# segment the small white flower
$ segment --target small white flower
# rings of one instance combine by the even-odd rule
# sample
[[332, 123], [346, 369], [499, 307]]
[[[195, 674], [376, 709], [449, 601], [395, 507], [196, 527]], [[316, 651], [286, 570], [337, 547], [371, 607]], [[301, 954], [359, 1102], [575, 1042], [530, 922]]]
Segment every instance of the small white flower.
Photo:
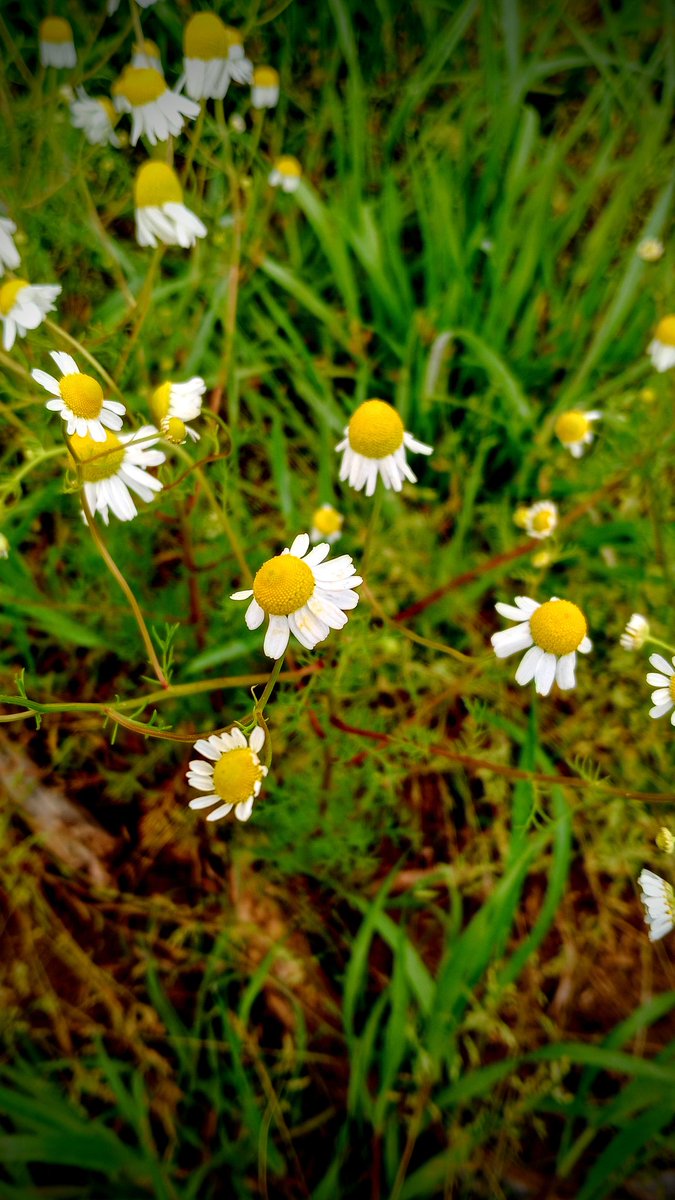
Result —
[[558, 522], [558, 509], [554, 502], [543, 500], [524, 510], [522, 526], [530, 537], [534, 539], [544, 539], [550, 537], [554, 532]]
[[111, 101], [106, 98], [93, 98], [88, 96], [84, 88], [80, 87], [77, 90], [77, 98], [70, 103], [71, 120], [74, 127], [82, 130], [88, 142], [93, 145], [103, 145], [108, 144], [118, 148], [121, 144], [114, 131], [114, 125], [117, 114]]
[[112, 87], [116, 111], [132, 113], [131, 145], [135, 145], [141, 135], [145, 135], [152, 146], [180, 133], [186, 118], [195, 119], [201, 110], [197, 103], [169, 89], [161, 73], [153, 68], [139, 68], [130, 66], [125, 68], [120, 78]]
[[555, 423], [555, 432], [564, 447], [569, 450], [573, 457], [579, 458], [583, 455], [585, 447], [592, 443], [594, 437], [592, 423], [600, 419], [603, 414], [599, 411], [582, 412], [574, 410], [560, 414]]
[[243, 39], [238, 29], [231, 26], [225, 26], [228, 43], [228, 69], [231, 79], [236, 83], [242, 85], [251, 83], [253, 78], [253, 66], [251, 60], [246, 56], [243, 43]]
[[186, 92], [194, 100], [214, 98], [223, 99], [229, 86], [230, 76], [228, 66], [229, 42], [225, 25], [219, 16], [212, 12], [200, 12], [192, 15], [185, 27], [183, 37], [185, 81]]
[[514, 606], [498, 602], [495, 607], [499, 614], [517, 623], [513, 628], [492, 635], [491, 641], [497, 657], [502, 658], [526, 650], [515, 676], [516, 682], [524, 686], [534, 679], [537, 693], [548, 696], [555, 680], [561, 690], [569, 690], [575, 686], [576, 653], [590, 653], [593, 645], [587, 635], [587, 624], [583, 613], [574, 603], [554, 597], [542, 605], [528, 597], [516, 597]]
[[664, 250], [663, 242], [657, 238], [646, 238], [639, 243], [637, 249], [637, 254], [643, 261], [651, 263], [657, 261], [663, 256]]
[[20, 263], [20, 256], [14, 243], [13, 236], [16, 232], [16, 224], [9, 218], [0, 216], [0, 273], [7, 269], [16, 270]]
[[0, 319], [3, 325], [3, 347], [5, 351], [12, 350], [17, 334], [23, 338], [27, 331], [37, 328], [42, 322], [45, 316], [55, 308], [55, 302], [62, 289], [59, 285], [29, 285], [26, 280], [14, 279], [0, 286]]
[[69, 446], [73, 461], [83, 481], [86, 498], [93, 514], [99, 512], [107, 526], [109, 508], [120, 521], [132, 520], [138, 513], [130, 494], [130, 490], [149, 503], [162, 488], [162, 483], [143, 468], [159, 466], [165, 461], [165, 453], [151, 448], [160, 437], [154, 426], [144, 426], [136, 432], [119, 436], [107, 430], [104, 444], [93, 440], [89, 434], [83, 437], [76, 435], [71, 436]]
[[133, 51], [130, 66], [138, 68], [148, 68], [153, 69], [163, 75], [164, 74], [159, 47], [151, 39], [144, 39], [140, 46], [135, 46]]
[[107, 439], [106, 429], [116, 431], [122, 428], [122, 415], [127, 411], [121, 402], [105, 399], [100, 385], [93, 377], [79, 372], [76, 362], [69, 354], [62, 352], [50, 352], [50, 356], [63, 375], [60, 381], [42, 370], [32, 370], [32, 378], [56, 398], [46, 403], [47, 409], [58, 412], [67, 423], [67, 436], [76, 434], [82, 437], [89, 436], [94, 442], [103, 443]]
[[260, 66], [253, 69], [252, 78], [251, 103], [255, 109], [274, 108], [278, 102], [280, 93], [279, 73], [273, 68], [268, 66]]
[[645, 911], [645, 919], [649, 932], [649, 940], [653, 942], [663, 937], [673, 929], [675, 922], [675, 895], [672, 886], [659, 876], [649, 870], [643, 869], [638, 879], [638, 883], [642, 893], [641, 898]]
[[627, 651], [634, 651], [642, 648], [646, 641], [649, 635], [649, 624], [646, 618], [638, 613], [633, 613], [620, 638], [620, 646]]
[[[650, 717], [657, 719], [665, 715], [675, 708], [675, 657], [672, 661], [672, 665], [661, 655], [657, 653], [650, 656], [649, 661], [656, 669], [658, 673], [651, 672], [646, 675], [646, 682], [656, 689], [651, 696], [653, 706], [649, 713]], [[675, 725], [675, 711], [671, 719], [671, 724]]]
[[158, 241], [167, 245], [177, 245], [184, 249], [192, 247], [198, 238], [207, 236], [207, 229], [198, 217], [184, 205], [182, 188], [177, 175], [167, 163], [151, 161], [143, 164], [138, 170], [134, 184], [136, 236], [139, 245], [156, 247]]
[[155, 421], [165, 434], [170, 435], [175, 431], [169, 422], [178, 421], [184, 426], [184, 433], [194, 441], [199, 441], [200, 435], [186, 424], [200, 416], [202, 405], [202, 398], [206, 390], [206, 385], [202, 377], [194, 377], [184, 383], [165, 382], [153, 392], [150, 401], [150, 408]]
[[653, 367], [661, 374], [675, 366], [675, 315], [667, 315], [659, 321], [652, 340], [647, 347], [647, 352], [650, 356]]
[[73, 37], [72, 29], [68, 21], [60, 17], [52, 16], [44, 18], [40, 23], [38, 36], [39, 42], [40, 60], [42, 67], [72, 68], [76, 66], [77, 58]]
[[405, 431], [400, 416], [392, 406], [377, 398], [365, 402], [356, 410], [344, 432], [346, 436], [336, 447], [336, 452], [344, 452], [339, 475], [340, 481], [347, 481], [351, 487], [358, 491], [365, 487], [366, 497], [374, 495], [378, 474], [386, 487], [401, 492], [404, 478], [416, 483], [416, 477], [406, 461], [406, 450], [427, 455], [433, 453], [433, 448], [418, 441]]
[[186, 778], [192, 787], [207, 794], [193, 799], [188, 803], [192, 809], [201, 809], [219, 805], [207, 815], [207, 820], [214, 821], [229, 814], [234, 808], [234, 815], [240, 821], [247, 821], [251, 814], [254, 802], [259, 794], [263, 780], [268, 773], [268, 768], [261, 763], [259, 756], [265, 741], [264, 730], [257, 725], [251, 733], [248, 742], [242, 731], [235, 727], [229, 732], [211, 735], [205, 739], [199, 739], [194, 745], [194, 750], [203, 755], [206, 760], [196, 759], [190, 761]]
[[269, 658], [278, 659], [285, 653], [291, 632], [304, 647], [310, 650], [329, 636], [330, 629], [342, 629], [347, 622], [346, 611], [357, 607], [359, 597], [354, 589], [364, 581], [355, 573], [351, 556], [343, 555], [330, 562], [324, 562], [330, 550], [328, 543], [319, 544], [309, 551], [309, 536], [301, 533], [293, 542], [290, 548], [264, 563], [255, 576], [253, 589], [234, 593], [230, 599], [251, 601], [245, 615], [246, 624], [250, 630], [257, 629], [268, 616], [269, 624], [264, 643], [264, 652]]
[[296, 192], [301, 182], [302, 169], [298, 159], [289, 155], [279, 156], [275, 161], [273, 168], [268, 177], [269, 186], [280, 187], [286, 193]]
[[344, 518], [331, 504], [322, 504], [314, 513], [312, 519], [312, 527], [310, 533], [310, 542], [315, 543], [324, 541], [331, 545], [335, 543], [341, 536]]

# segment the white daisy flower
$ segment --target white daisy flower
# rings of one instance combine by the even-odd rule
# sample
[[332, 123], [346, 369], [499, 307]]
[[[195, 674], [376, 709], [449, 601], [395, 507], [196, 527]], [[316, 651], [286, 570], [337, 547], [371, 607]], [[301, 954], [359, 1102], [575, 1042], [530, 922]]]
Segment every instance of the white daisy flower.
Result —
[[264, 643], [264, 652], [269, 658], [277, 659], [284, 655], [291, 632], [303, 646], [310, 650], [327, 637], [331, 628], [342, 629], [347, 622], [346, 611], [357, 607], [359, 597], [354, 589], [364, 581], [355, 573], [352, 558], [347, 554], [325, 563], [330, 548], [327, 543], [318, 544], [308, 554], [309, 536], [301, 533], [293, 542], [290, 548], [264, 563], [255, 576], [252, 590], [238, 591], [230, 597], [234, 600], [252, 600], [244, 616], [249, 630], [257, 629], [268, 615], [269, 624]]
[[548, 695], [555, 680], [561, 690], [569, 690], [575, 686], [576, 653], [590, 653], [593, 645], [587, 635], [587, 623], [584, 615], [574, 603], [556, 598], [541, 604], [528, 597], [515, 597], [515, 606], [497, 602], [495, 607], [499, 614], [518, 623], [513, 628], [492, 635], [491, 641], [497, 657], [504, 658], [521, 651], [526, 651], [515, 675], [516, 682], [524, 686], [534, 679], [537, 694]]
[[573, 457], [580, 458], [584, 452], [584, 448], [592, 443], [594, 437], [592, 423], [600, 419], [603, 414], [599, 411], [582, 412], [574, 410], [561, 414], [557, 419], [554, 427], [556, 435], [564, 447], [569, 450]]
[[672, 886], [659, 876], [649, 870], [643, 869], [638, 879], [638, 883], [642, 893], [641, 898], [645, 911], [645, 921], [648, 927], [650, 941], [656, 941], [663, 937], [672, 930], [675, 924], [675, 895]]
[[230, 82], [230, 75], [228, 67], [229, 43], [225, 24], [214, 12], [200, 12], [192, 15], [185, 27], [183, 37], [185, 81], [186, 92], [194, 100], [224, 98]]
[[539, 540], [547, 538], [553, 534], [558, 522], [558, 509], [554, 502], [545, 500], [537, 502], [523, 511], [522, 526], [530, 538]]
[[133, 433], [118, 436], [107, 430], [103, 445], [88, 435], [82, 437], [76, 434], [69, 438], [72, 465], [79, 470], [88, 504], [93, 514], [99, 512], [107, 526], [109, 508], [120, 521], [132, 520], [138, 513], [129, 490], [148, 503], [162, 488], [162, 483], [143, 468], [159, 466], [166, 460], [163, 452], [152, 448], [160, 435], [153, 426], [145, 426]]
[[144, 39], [140, 45], [136, 45], [133, 51], [130, 66], [138, 68], [146, 68], [153, 69], [164, 75], [160, 51], [155, 42], [149, 39]]
[[111, 101], [107, 97], [97, 98], [89, 97], [83, 87], [77, 87], [77, 98], [70, 103], [71, 120], [74, 127], [82, 130], [88, 142], [93, 145], [103, 145], [107, 144], [117, 147], [121, 145], [114, 131], [114, 125], [117, 119], [117, 114]]
[[649, 636], [650, 628], [647, 619], [639, 613], [633, 613], [620, 638], [620, 646], [627, 651], [634, 651], [642, 648]]
[[114, 103], [118, 112], [130, 112], [132, 116], [131, 144], [135, 146], [141, 134], [146, 136], [151, 145], [168, 139], [170, 135], [176, 136], [181, 132], [186, 118], [193, 119], [199, 115], [200, 107], [195, 102], [169, 89], [161, 73], [153, 68], [140, 68], [127, 66], [113, 87]]
[[49, 410], [59, 412], [68, 425], [66, 431], [69, 436], [76, 434], [81, 437], [90, 436], [94, 442], [101, 443], [106, 441], [106, 429], [116, 431], [122, 428], [122, 415], [126, 412], [125, 405], [117, 401], [105, 400], [101, 386], [93, 377], [80, 372], [74, 359], [67, 353], [53, 351], [50, 356], [63, 375], [60, 381], [42, 370], [31, 371], [33, 379], [56, 398], [47, 402], [46, 406]]
[[675, 366], [675, 315], [664, 316], [658, 323], [652, 340], [647, 347], [647, 352], [650, 356], [653, 367], [661, 374]]
[[7, 269], [13, 270], [17, 269], [20, 263], [20, 256], [14, 243], [13, 236], [16, 232], [16, 224], [9, 218], [0, 215], [0, 273]]
[[44, 19], [40, 22], [38, 36], [39, 44], [40, 62], [43, 67], [72, 68], [76, 66], [77, 58], [71, 26], [66, 19], [56, 16], [51, 16]]
[[301, 165], [295, 156], [285, 155], [278, 157], [275, 161], [273, 168], [268, 177], [268, 183], [274, 187], [280, 187], [286, 193], [296, 192], [301, 181], [302, 171]]
[[188, 436], [194, 441], [198, 441], [201, 436], [186, 423], [195, 419], [200, 415], [202, 407], [202, 398], [206, 390], [206, 385], [202, 377], [195, 377], [184, 383], [165, 382], [154, 391], [150, 399], [150, 409], [157, 425], [169, 440], [181, 442]]
[[643, 261], [651, 263], [657, 261], [663, 256], [664, 250], [663, 242], [657, 238], [646, 238], [639, 243], [637, 249], [637, 254]]
[[156, 247], [158, 242], [168, 245], [177, 245], [183, 248], [191, 248], [197, 239], [207, 236], [207, 228], [196, 215], [183, 204], [183, 191], [177, 175], [168, 164], [157, 161], [145, 162], [139, 169], [134, 182], [134, 192], [136, 235], [139, 245]]
[[253, 66], [251, 61], [245, 54], [242, 36], [238, 29], [231, 26], [225, 26], [228, 43], [228, 69], [231, 79], [238, 84], [251, 84], [253, 77]]
[[280, 87], [279, 73], [274, 68], [267, 66], [260, 66], [253, 69], [252, 78], [251, 103], [255, 109], [274, 108], [279, 101]]
[[[655, 653], [650, 656], [649, 661], [656, 669], [658, 673], [649, 672], [646, 677], [646, 682], [656, 689], [651, 696], [653, 706], [649, 713], [650, 717], [657, 719], [665, 715], [675, 708], [675, 658], [672, 659], [672, 665], [662, 655]], [[675, 711], [671, 719], [671, 724], [675, 725]]]
[[37, 328], [47, 314], [55, 309], [55, 302], [62, 289], [59, 285], [30, 285], [26, 280], [14, 279], [0, 286], [0, 319], [3, 325], [3, 347], [5, 351], [12, 350], [17, 334], [22, 337], [30, 330]]
[[427, 455], [433, 453], [433, 448], [417, 441], [405, 430], [399, 414], [392, 406], [379, 399], [373, 399], [365, 402], [356, 410], [344, 432], [347, 436], [336, 447], [336, 452], [344, 452], [338, 477], [359, 492], [365, 486], [366, 497], [374, 494], [378, 473], [386, 488], [400, 491], [405, 477], [413, 483], [417, 480], [406, 460], [406, 450]]
[[312, 517], [312, 527], [310, 533], [310, 542], [315, 543], [324, 541], [331, 545], [335, 543], [341, 536], [344, 517], [331, 504], [322, 504], [314, 513]]
[[190, 761], [186, 778], [192, 787], [208, 794], [192, 799], [188, 805], [193, 809], [201, 809], [219, 805], [207, 815], [207, 820], [213, 821], [225, 816], [233, 809], [235, 817], [242, 822], [248, 820], [268, 769], [260, 760], [259, 755], [265, 741], [264, 729], [256, 726], [251, 733], [248, 742], [242, 731], [235, 727], [231, 731], [212, 735], [205, 739], [199, 739], [194, 745], [194, 750], [203, 755], [208, 761], [197, 759]]

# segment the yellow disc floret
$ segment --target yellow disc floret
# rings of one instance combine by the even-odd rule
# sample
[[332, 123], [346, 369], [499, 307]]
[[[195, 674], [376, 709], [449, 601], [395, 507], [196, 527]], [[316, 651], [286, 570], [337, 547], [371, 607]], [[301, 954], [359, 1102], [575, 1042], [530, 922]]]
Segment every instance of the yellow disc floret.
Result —
[[216, 59], [226, 59], [228, 55], [229, 45], [226, 28], [220, 17], [211, 12], [200, 12], [193, 15], [188, 22], [184, 31], [184, 53], [187, 58], [208, 61]]
[[72, 466], [79, 466], [82, 478], [86, 482], [98, 482], [117, 474], [124, 461], [125, 450], [117, 435], [106, 429], [106, 439], [104, 443], [94, 441], [88, 434], [84, 436], [72, 435], [69, 440]]
[[253, 587], [254, 598], [267, 614], [286, 616], [302, 608], [313, 593], [315, 586], [314, 576], [309, 566], [295, 556], [288, 554], [278, 556], [268, 561], [260, 568], [255, 577]]
[[675, 315], [668, 315], [659, 321], [655, 331], [655, 339], [663, 344], [670, 346], [675, 346]]
[[187, 438], [187, 431], [184, 421], [177, 417], [165, 417], [160, 424], [161, 431], [166, 439], [173, 444], [178, 445], [183, 444]]
[[29, 286], [26, 280], [16, 279], [6, 282], [0, 289], [0, 313], [6, 316], [10, 313], [14, 306], [18, 295], [25, 287]]
[[166, 382], [158, 387], [153, 393], [150, 399], [150, 408], [154, 419], [157, 425], [161, 425], [163, 421], [168, 415], [170, 406], [171, 382]]
[[68, 21], [60, 17], [53, 16], [45, 18], [40, 24], [39, 29], [39, 40], [46, 43], [59, 44], [69, 43], [73, 41], [72, 29]]
[[551, 600], [541, 605], [530, 617], [530, 630], [534, 642], [547, 653], [563, 656], [577, 650], [586, 635], [587, 625], [584, 615], [576, 605], [566, 600]]
[[151, 161], [143, 164], [138, 170], [134, 184], [134, 199], [136, 208], [151, 207], [160, 207], [167, 203], [183, 203], [182, 189], [177, 175], [168, 164], [157, 161]]
[[327, 536], [340, 532], [344, 519], [342, 515], [331, 506], [325, 505], [315, 511], [312, 518], [312, 526], [320, 533]]
[[254, 69], [253, 76], [253, 82], [254, 86], [262, 88], [273, 88], [278, 86], [279, 82], [279, 75], [275, 68], [267, 66], [260, 66]]
[[554, 520], [553, 513], [549, 510], [543, 510], [535, 514], [532, 520], [532, 528], [537, 532], [546, 532], [550, 530]]
[[213, 783], [214, 791], [226, 802], [235, 805], [244, 802], [253, 795], [256, 783], [262, 780], [263, 776], [262, 766], [249, 748], [236, 748], [223, 754], [214, 767]]
[[78, 372], [66, 375], [60, 380], [59, 387], [62, 398], [75, 417], [91, 420], [96, 419], [100, 415], [104, 398], [100, 385], [93, 377]]
[[371, 399], [362, 404], [353, 415], [349, 424], [349, 445], [353, 451], [367, 458], [382, 459], [392, 454], [403, 445], [404, 428], [400, 417], [392, 406], [378, 399]]
[[146, 68], [126, 67], [120, 78], [113, 86], [113, 94], [123, 96], [133, 107], [140, 107], [157, 100], [167, 90], [167, 86], [161, 74], [153, 68]]
[[285, 155], [278, 158], [275, 163], [276, 170], [282, 175], [287, 177], [300, 179], [302, 173], [302, 168], [300, 163], [295, 156]]
[[555, 432], [560, 441], [565, 445], [575, 444], [583, 440], [590, 428], [590, 422], [584, 413], [577, 411], [568, 411], [557, 418], [555, 425]]

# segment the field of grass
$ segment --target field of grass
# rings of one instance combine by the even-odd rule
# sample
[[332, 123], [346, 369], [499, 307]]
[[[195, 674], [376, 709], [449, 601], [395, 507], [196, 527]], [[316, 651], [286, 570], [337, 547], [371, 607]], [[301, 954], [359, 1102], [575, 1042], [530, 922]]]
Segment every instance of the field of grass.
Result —
[[[8, 0], [0, 7], [2, 202], [16, 226], [22, 278], [62, 286], [54, 313], [1, 356], [0, 530], [9, 546], [0, 564], [0, 939], [0, 1195], [3, 1200], [303, 1200], [604, 1200], [655, 1200], [675, 1194], [675, 979], [672, 936], [649, 943], [636, 880], [643, 867], [672, 880], [671, 861], [654, 839], [675, 825], [671, 721], [650, 719], [649, 646], [630, 654], [618, 640], [633, 611], [645, 614], [659, 643], [674, 641], [673, 371], [655, 372], [646, 350], [658, 321], [675, 309], [673, 249], [675, 10], [672, 0], [524, 3], [513, 0], [268, 0], [213, 7], [244, 33], [247, 55], [280, 71], [279, 105], [254, 111], [248, 87], [235, 84], [169, 143], [129, 145], [129, 117], [118, 121], [121, 147], [90, 145], [71, 123], [66, 85], [109, 96], [141, 29], [158, 44], [170, 86], [182, 71], [182, 31], [193, 10], [187, 0], [160, 0], [154, 7], [56, 4], [73, 28], [79, 64], [71, 71], [38, 66], [37, 11]], [[257, 716], [272, 664], [231, 595], [304, 530], [324, 502], [345, 515], [335, 554], [350, 554], [364, 582], [347, 624], [310, 652], [293, 639], [264, 707], [269, 772], [249, 821], [206, 821], [185, 778], [194, 740]], [[50, 350], [66, 351], [127, 404], [126, 429], [149, 424], [149, 396], [162, 381], [202, 376], [207, 386], [197, 443], [163, 443], [162, 490], [131, 522], [84, 520], [64, 426], [30, 372], [51, 369]], [[493, 607], [519, 595], [570, 600], [584, 611], [594, 649], [578, 660], [576, 688], [542, 697], [514, 680], [518, 658], [497, 659], [489, 638], [508, 624]], [[388, 401], [432, 456], [410, 455], [419, 482], [369, 497], [338, 481], [342, 432], [357, 406], [372, 396]], [[191, 249], [139, 247], [134, 236], [133, 176], [148, 156], [173, 164], [208, 234]], [[568, 410], [603, 412], [583, 457], [573, 458], [554, 432]], [[539, 498], [559, 506], [555, 536], [533, 541], [513, 518]], [[280, 153], [297, 156], [304, 175], [294, 195], [268, 185], [270, 166]], [[664, 255], [650, 263], [636, 251], [645, 238], [663, 239]]]

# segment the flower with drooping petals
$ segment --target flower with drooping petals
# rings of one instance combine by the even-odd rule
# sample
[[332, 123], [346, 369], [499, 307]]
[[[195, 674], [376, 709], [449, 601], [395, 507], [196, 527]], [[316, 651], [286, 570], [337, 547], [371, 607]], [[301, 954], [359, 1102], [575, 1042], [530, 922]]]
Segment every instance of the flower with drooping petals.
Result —
[[58, 16], [45, 17], [40, 23], [38, 36], [39, 42], [40, 60], [42, 67], [71, 68], [76, 67], [77, 57], [74, 42], [72, 29], [68, 21]]
[[132, 55], [130, 65], [137, 68], [148, 68], [153, 69], [163, 75], [164, 74], [161, 60], [161, 56], [159, 48], [155, 42], [149, 39], [144, 39], [141, 44], [135, 46]]
[[671, 885], [662, 878], [649, 870], [643, 869], [638, 879], [638, 883], [642, 893], [641, 898], [645, 911], [645, 920], [649, 931], [648, 935], [651, 942], [656, 941], [663, 937], [671, 931], [675, 924], [675, 894]]
[[248, 820], [268, 769], [260, 760], [259, 756], [265, 741], [264, 729], [256, 725], [248, 740], [239, 728], [197, 740], [193, 749], [206, 758], [190, 761], [187, 779], [191, 786], [207, 794], [192, 799], [188, 804], [193, 810], [219, 805], [207, 814], [207, 820], [214, 821], [229, 814], [234, 809], [235, 818], [243, 822]]
[[[187, 435], [194, 441], [199, 440], [200, 435], [186, 424], [199, 416], [202, 408], [202, 398], [206, 390], [206, 385], [202, 377], [194, 377], [184, 383], [165, 382], [154, 391], [150, 399], [150, 409], [157, 425], [169, 440], [175, 440], [181, 431], [179, 441], [183, 441]], [[182, 431], [175, 424], [171, 422], [179, 422], [182, 427]]]
[[47, 409], [58, 412], [67, 424], [66, 434], [92, 438], [92, 442], [103, 443], [107, 438], [106, 430], [118, 431], [122, 426], [122, 415], [126, 412], [125, 405], [117, 401], [105, 400], [100, 384], [91, 376], [80, 372], [74, 359], [67, 353], [53, 351], [50, 356], [63, 375], [60, 381], [42, 370], [32, 370], [32, 378], [56, 398], [46, 402]]
[[341, 536], [344, 517], [331, 504], [322, 504], [314, 513], [312, 517], [312, 527], [310, 533], [310, 541], [315, 544], [323, 540], [332, 546]]
[[149, 503], [162, 488], [162, 483], [144, 469], [160, 465], [166, 460], [163, 452], [152, 448], [160, 436], [154, 426], [145, 426], [133, 433], [120, 435], [107, 431], [103, 445], [88, 435], [81, 437], [76, 434], [69, 438], [69, 447], [73, 467], [77, 469], [83, 482], [85, 495], [92, 513], [99, 512], [107, 526], [109, 508], [120, 521], [132, 520], [138, 513], [130, 491]]
[[207, 229], [198, 217], [184, 205], [182, 187], [175, 172], [168, 164], [154, 160], [142, 164], [137, 173], [134, 185], [136, 236], [139, 245], [156, 247], [158, 242], [168, 245], [177, 245], [183, 248], [191, 248], [197, 239], [207, 236]]
[[584, 452], [584, 448], [592, 443], [594, 437], [592, 423], [600, 419], [603, 414], [599, 411], [580, 412], [582, 411], [573, 410], [560, 414], [555, 423], [555, 432], [562, 445], [576, 458], [580, 458]]
[[273, 108], [278, 103], [280, 91], [280, 84], [279, 73], [273, 68], [269, 66], [260, 66], [253, 69], [252, 78], [251, 103], [254, 108], [259, 109]]
[[633, 613], [625, 628], [623, 633], [620, 638], [620, 646], [627, 651], [632, 651], [641, 649], [649, 636], [650, 628], [647, 619], [639, 613]]
[[131, 144], [135, 146], [141, 134], [146, 136], [151, 145], [167, 140], [170, 135], [176, 136], [181, 132], [186, 118], [193, 119], [198, 116], [200, 109], [198, 104], [184, 96], [170, 90], [160, 72], [152, 68], [140, 68], [127, 66], [113, 87], [114, 103], [118, 112], [130, 112], [132, 116]]
[[229, 45], [226, 27], [220, 17], [212, 12], [198, 12], [191, 16], [185, 27], [183, 37], [185, 81], [186, 92], [194, 100], [224, 98], [230, 82], [230, 76], [228, 67]]
[[302, 168], [297, 158], [289, 155], [284, 155], [277, 158], [268, 177], [268, 183], [274, 187], [280, 187], [285, 193], [292, 193], [298, 190], [302, 175]]
[[405, 431], [401, 418], [392, 406], [379, 399], [372, 399], [363, 403], [354, 413], [344, 431], [346, 437], [336, 447], [336, 452], [344, 452], [338, 477], [359, 492], [365, 486], [366, 497], [373, 496], [379, 474], [386, 489], [401, 490], [404, 478], [416, 483], [416, 477], [406, 461], [406, 450], [427, 455], [433, 453], [433, 448], [418, 441]]
[[577, 605], [555, 597], [541, 604], [528, 597], [516, 597], [514, 606], [498, 602], [495, 607], [499, 614], [517, 623], [513, 628], [492, 635], [491, 641], [497, 657], [502, 658], [526, 650], [516, 673], [516, 682], [524, 686], [534, 679], [537, 694], [548, 695], [555, 680], [562, 691], [575, 687], [576, 654], [588, 654], [593, 646], [587, 635], [587, 623], [584, 615]]
[[55, 308], [55, 301], [61, 291], [60, 285], [30, 285], [26, 280], [14, 279], [0, 286], [0, 319], [3, 325], [3, 348], [7, 351], [12, 349], [17, 335], [24, 337], [27, 331], [37, 328], [42, 322], [45, 316]]
[[242, 36], [237, 28], [230, 26], [225, 26], [228, 43], [228, 70], [231, 78], [236, 84], [251, 84], [253, 76], [253, 66], [251, 60], [246, 56]]
[[[650, 664], [656, 668], [656, 673], [651, 672], [646, 675], [646, 682], [656, 689], [651, 696], [653, 706], [649, 713], [650, 717], [657, 719], [665, 715], [675, 708], [675, 657], [670, 662], [661, 655], [656, 653], [649, 657]], [[671, 724], [675, 725], [675, 711], [671, 719]]]
[[114, 147], [120, 147], [120, 142], [114, 131], [114, 125], [117, 119], [117, 114], [113, 104], [107, 97], [95, 98], [88, 96], [84, 88], [80, 87], [77, 90], [77, 98], [70, 103], [71, 120], [74, 127], [82, 130], [88, 142], [93, 145], [103, 145], [108, 144]]
[[671, 314], [664, 317], [657, 324], [652, 341], [648, 345], [647, 352], [650, 356], [653, 367], [661, 374], [675, 366], [675, 315]]

